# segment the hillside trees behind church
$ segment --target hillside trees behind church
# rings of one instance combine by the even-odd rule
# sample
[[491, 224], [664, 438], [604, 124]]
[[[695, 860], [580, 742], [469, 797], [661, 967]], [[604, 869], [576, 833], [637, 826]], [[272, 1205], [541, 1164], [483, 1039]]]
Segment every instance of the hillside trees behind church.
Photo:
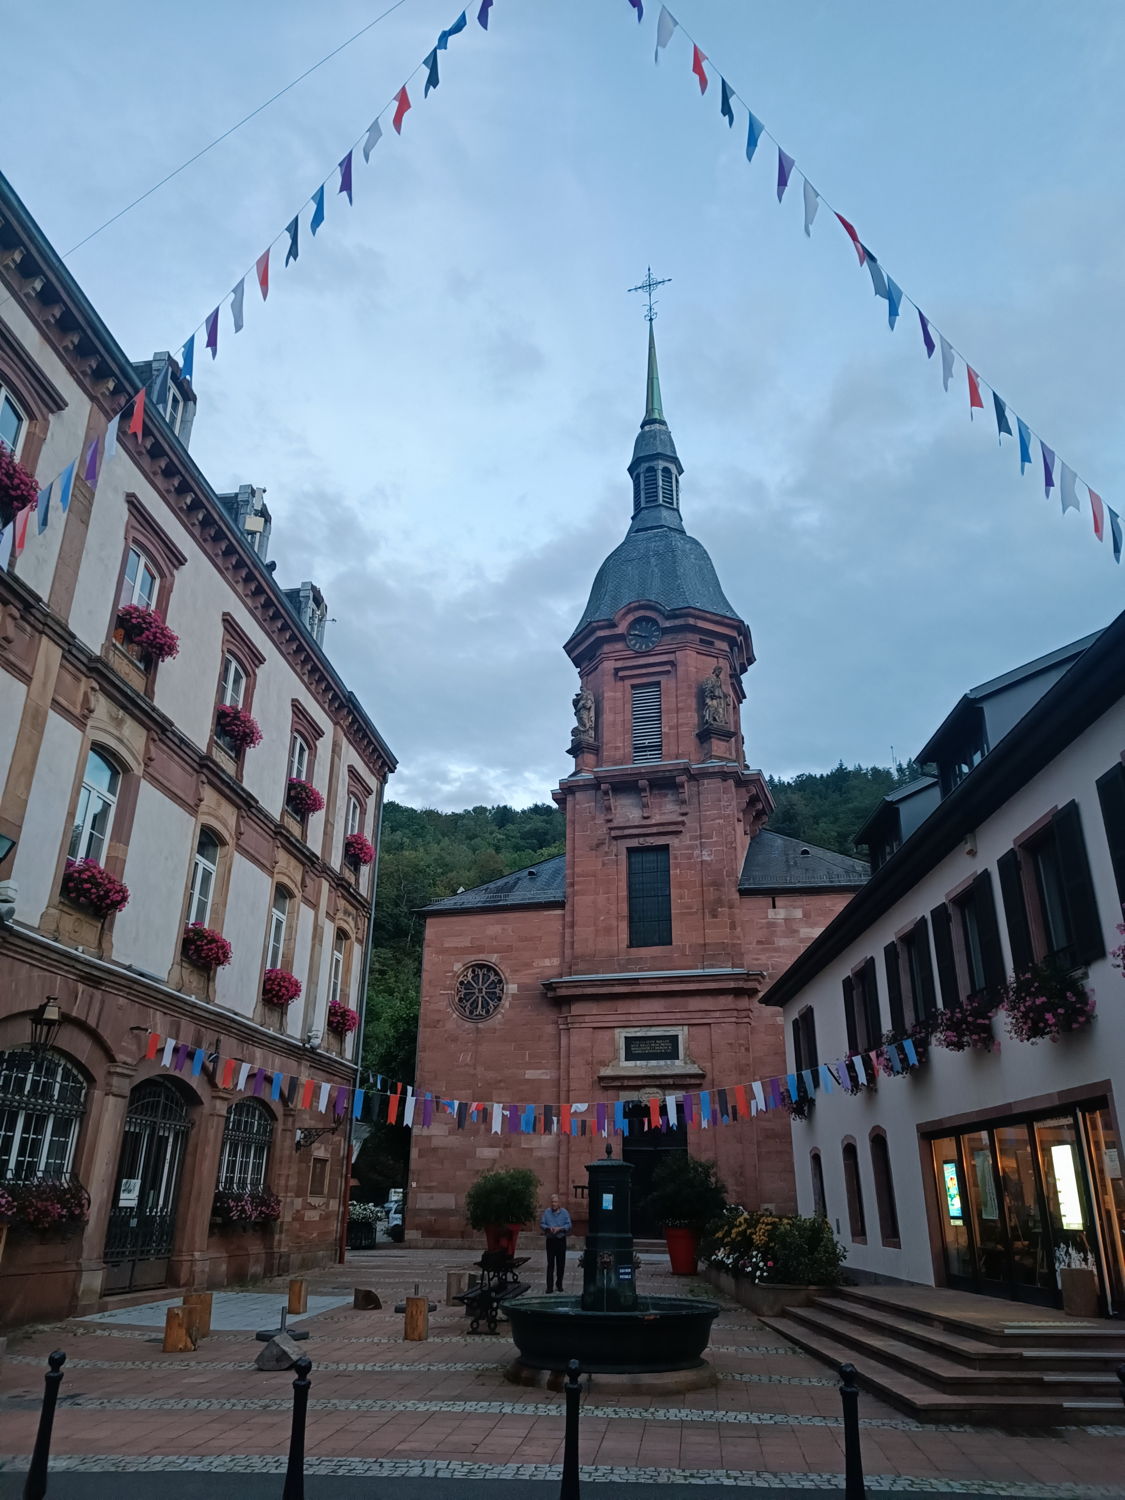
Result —
[[772, 831], [839, 853], [866, 858], [866, 850], [855, 846], [854, 837], [882, 798], [895, 789], [917, 778], [922, 772], [913, 762], [899, 763], [895, 768], [855, 765], [848, 768], [841, 760], [833, 770], [825, 773], [799, 773], [790, 779], [766, 777], [776, 807], [767, 825]]

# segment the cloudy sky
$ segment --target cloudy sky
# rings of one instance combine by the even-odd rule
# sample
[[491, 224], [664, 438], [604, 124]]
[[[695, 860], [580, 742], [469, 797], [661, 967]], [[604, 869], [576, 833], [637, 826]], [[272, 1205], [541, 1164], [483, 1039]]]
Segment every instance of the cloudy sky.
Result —
[[[644, 324], [634, 286], [649, 264], [663, 277], [658, 328], [666, 411], [684, 464], [683, 513], [755, 636], [745, 721], [751, 763], [778, 775], [910, 754], [966, 687], [1102, 625], [1121, 609], [1125, 573], [1093, 538], [1087, 513], [1066, 515], [998, 444], [990, 409], [969, 424], [963, 367], [946, 396], [908, 308], [893, 335], [848, 242], [825, 208], [804, 239], [799, 178], [779, 208], [772, 146], [746, 164], [744, 108], [730, 131], [719, 115], [720, 70], [901, 284], [1018, 412], [1125, 513], [1121, 144], [1125, 136], [1125, 12], [1115, 0], [947, 0], [942, 6], [797, 0], [678, 0], [672, 8], [712, 60], [713, 83], [701, 100], [682, 33], [654, 68], [655, 2], [639, 27], [626, 0], [495, 0], [488, 35], [474, 23], [443, 52], [441, 87], [423, 102], [418, 77], [401, 141], [389, 130], [366, 168], [357, 157], [354, 209], [329, 189], [327, 222], [288, 270], [276, 260], [268, 306], [248, 290], [246, 329], [234, 339], [224, 313], [218, 362], [196, 360], [199, 409], [192, 449], [217, 487], [266, 486], [281, 580], [316, 579], [330, 600], [329, 650], [401, 760], [392, 795], [417, 806], [541, 801], [565, 771], [574, 672], [562, 651], [600, 561], [624, 534], [631, 508], [625, 467], [643, 407]], [[379, 13], [387, 0], [246, 0], [174, 6], [143, 0], [46, 0], [5, 17], [6, 55], [41, 60], [6, 71], [0, 166], [62, 252]], [[456, 16], [460, 0], [405, 0], [394, 13], [76, 254], [68, 262], [124, 347], [138, 358], [179, 346], [324, 178]]]

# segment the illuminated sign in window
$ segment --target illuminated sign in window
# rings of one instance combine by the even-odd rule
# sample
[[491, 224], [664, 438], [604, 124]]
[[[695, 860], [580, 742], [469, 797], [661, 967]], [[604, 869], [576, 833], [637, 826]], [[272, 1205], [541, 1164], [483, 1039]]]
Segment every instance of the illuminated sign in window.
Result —
[[957, 1223], [962, 1223], [962, 1214], [961, 1197], [957, 1165], [955, 1161], [946, 1161], [941, 1164], [947, 1201], [947, 1207], [950, 1220]]
[[1082, 1201], [1075, 1167], [1073, 1146], [1069, 1143], [1051, 1146], [1051, 1154], [1062, 1229], [1070, 1230], [1082, 1230], [1086, 1228], [1082, 1208]]

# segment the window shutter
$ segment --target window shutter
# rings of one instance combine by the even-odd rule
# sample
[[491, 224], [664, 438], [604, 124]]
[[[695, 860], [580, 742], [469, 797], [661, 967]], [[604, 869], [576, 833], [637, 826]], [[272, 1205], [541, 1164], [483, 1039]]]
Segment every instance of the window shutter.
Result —
[[849, 1052], [858, 1051], [858, 1038], [856, 1021], [853, 980], [849, 974], [842, 981], [847, 1044]]
[[801, 1022], [800, 1017], [795, 1017], [791, 1024], [793, 1051], [793, 1066], [795, 1071], [800, 1072], [805, 1065], [803, 1059]]
[[866, 1018], [867, 1041], [868, 1049], [877, 1046], [881, 1038], [882, 1029], [877, 980], [877, 969], [874, 957], [870, 957], [864, 963], [864, 994]]
[[942, 1004], [947, 1009], [955, 1008], [961, 1003], [953, 950], [951, 916], [948, 906], [943, 904], [931, 910], [930, 917]]
[[804, 1067], [814, 1069], [818, 1066], [819, 1057], [816, 1036], [815, 1013], [810, 1006], [803, 1014], [804, 1020]]
[[1078, 963], [1088, 963], [1105, 955], [1105, 947], [1087, 855], [1078, 804], [1072, 800], [1056, 814], [1053, 823], [1059, 859], [1060, 873], [1064, 889], [1075, 957]]
[[648, 684], [634, 684], [631, 690], [632, 724], [632, 747], [634, 763], [661, 761], [662, 754], [661, 684], [657, 682]]
[[929, 933], [929, 925], [926, 918], [922, 917], [914, 926], [912, 940], [917, 950], [921, 989], [920, 999], [924, 1017], [934, 1017], [938, 1008], [934, 982], [933, 965]]
[[986, 986], [994, 992], [1004, 985], [1007, 976], [1000, 938], [990, 872], [986, 870], [979, 874], [973, 884], [973, 899], [976, 911], [980, 948]]
[[1096, 782], [1119, 900], [1125, 905], [1125, 766], [1118, 764]]
[[1027, 969], [1033, 960], [1029, 926], [1020, 867], [1020, 857], [1017, 849], [1011, 849], [1001, 856], [997, 865], [1014, 971], [1019, 973]]
[[885, 946], [884, 951], [891, 1029], [894, 1034], [901, 1035], [905, 1029], [905, 1019], [901, 983], [898, 943], [893, 941]]

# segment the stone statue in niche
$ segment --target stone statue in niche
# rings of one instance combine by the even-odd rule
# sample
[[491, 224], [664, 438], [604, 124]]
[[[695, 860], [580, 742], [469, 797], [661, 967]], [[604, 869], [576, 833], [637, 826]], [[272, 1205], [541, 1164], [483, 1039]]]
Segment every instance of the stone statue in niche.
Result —
[[716, 665], [711, 674], [704, 679], [702, 686], [702, 715], [704, 728], [727, 728], [729, 723], [729, 697], [723, 686], [721, 665]]
[[572, 703], [576, 721], [572, 731], [572, 742], [577, 745], [593, 743], [595, 734], [595, 701], [592, 692], [582, 686], [574, 696]]

